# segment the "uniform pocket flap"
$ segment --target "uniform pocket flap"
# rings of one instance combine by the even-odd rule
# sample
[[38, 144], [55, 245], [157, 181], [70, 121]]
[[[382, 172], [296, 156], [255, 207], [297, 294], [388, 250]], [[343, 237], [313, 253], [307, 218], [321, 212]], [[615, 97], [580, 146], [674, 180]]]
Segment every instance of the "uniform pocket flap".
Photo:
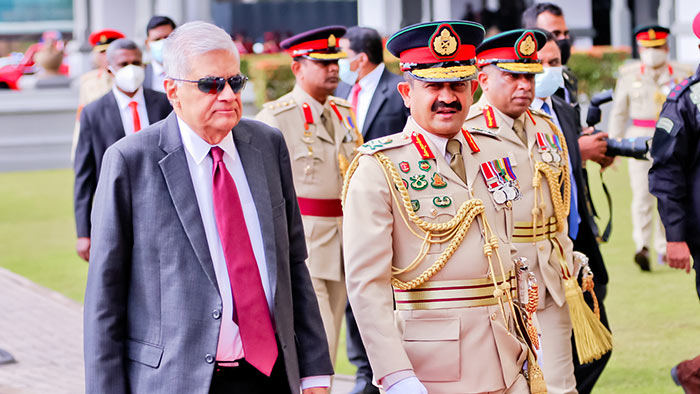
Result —
[[406, 319], [403, 339], [406, 341], [455, 341], [459, 340], [460, 334], [460, 319], [448, 318], [442, 319]]
[[158, 368], [163, 354], [163, 348], [158, 346], [133, 340], [127, 340], [127, 357], [131, 360], [154, 368]]

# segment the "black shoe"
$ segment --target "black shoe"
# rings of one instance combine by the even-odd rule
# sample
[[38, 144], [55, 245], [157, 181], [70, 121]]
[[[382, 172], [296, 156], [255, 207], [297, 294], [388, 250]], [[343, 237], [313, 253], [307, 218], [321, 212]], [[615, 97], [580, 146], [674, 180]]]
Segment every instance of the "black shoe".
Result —
[[634, 260], [639, 267], [640, 267], [642, 271], [646, 271], [647, 272], [651, 271], [650, 267], [649, 256], [649, 252], [647, 247], [644, 247], [634, 255]]

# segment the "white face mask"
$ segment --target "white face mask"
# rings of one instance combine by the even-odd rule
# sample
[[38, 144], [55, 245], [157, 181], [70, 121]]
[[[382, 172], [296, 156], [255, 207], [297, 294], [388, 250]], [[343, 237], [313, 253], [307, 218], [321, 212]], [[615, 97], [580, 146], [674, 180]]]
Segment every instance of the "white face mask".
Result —
[[640, 53], [640, 58], [643, 63], [648, 66], [654, 68], [658, 67], [662, 65], [666, 62], [667, 58], [667, 53], [665, 50], [656, 48], [647, 48]]
[[564, 86], [564, 81], [562, 72], [564, 67], [558, 66], [556, 67], [544, 67], [544, 72], [535, 75], [535, 96], [539, 98], [545, 98], [554, 94], [557, 89]]
[[339, 72], [339, 78], [345, 83], [349, 85], [354, 85], [357, 80], [358, 76], [358, 70], [354, 71], [350, 70], [350, 64], [358, 57], [356, 56], [352, 59], [345, 58], [338, 60]]
[[162, 52], [165, 41], [165, 39], [161, 39], [161, 40], [154, 41], [149, 44], [151, 58], [158, 63], [162, 65], [163, 63], [163, 56]]
[[145, 77], [145, 71], [142, 66], [128, 65], [118, 70], [116, 73], [110, 68], [115, 76], [114, 82], [118, 88], [125, 92], [132, 93], [137, 91], [141, 86]]

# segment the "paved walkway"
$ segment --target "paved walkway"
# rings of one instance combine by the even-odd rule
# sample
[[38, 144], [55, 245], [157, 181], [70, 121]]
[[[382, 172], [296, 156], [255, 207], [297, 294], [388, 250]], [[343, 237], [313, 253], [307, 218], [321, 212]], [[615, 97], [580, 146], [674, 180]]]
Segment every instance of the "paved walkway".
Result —
[[[0, 365], [0, 394], [77, 394], [84, 393], [84, 376], [82, 342], [82, 305], [60, 294], [36, 284], [7, 270], [0, 268], [0, 348], [11, 353], [17, 362], [10, 364]], [[347, 394], [353, 386], [353, 377], [340, 375], [336, 377], [332, 394]]]

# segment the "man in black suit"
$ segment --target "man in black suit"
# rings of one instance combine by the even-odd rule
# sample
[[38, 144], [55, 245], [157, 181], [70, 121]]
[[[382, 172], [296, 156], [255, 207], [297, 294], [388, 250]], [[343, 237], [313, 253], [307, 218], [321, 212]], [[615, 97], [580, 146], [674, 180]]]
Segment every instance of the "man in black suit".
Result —
[[143, 85], [146, 88], [165, 93], [164, 85], [165, 75], [163, 64], [162, 50], [165, 40], [172, 32], [176, 27], [175, 22], [170, 18], [166, 16], [152, 16], [147, 25], [147, 38], [145, 42], [145, 48], [149, 51], [151, 62], [145, 66], [145, 77]]
[[119, 39], [110, 44], [107, 50], [108, 72], [114, 75], [115, 83], [111, 91], [96, 101], [86, 106], [81, 112], [79, 137], [76, 149], [74, 165], [75, 174], [74, 195], [74, 209], [78, 239], [75, 247], [80, 257], [88, 262], [90, 249], [90, 218], [92, 202], [101, 168], [102, 157], [106, 149], [124, 136], [135, 133], [144, 128], [165, 118], [172, 110], [165, 94], [141, 87], [144, 77], [144, 71], [141, 59], [141, 52], [133, 41], [126, 39]]
[[[352, 105], [356, 116], [357, 126], [366, 141], [402, 131], [410, 112], [405, 106], [396, 87], [398, 83], [403, 82], [403, 78], [387, 70], [383, 62], [383, 49], [382, 38], [375, 29], [356, 26], [348, 29], [345, 35], [340, 39], [339, 44], [348, 55], [346, 59], [339, 59], [339, 75], [341, 80], [334, 95], [348, 99]], [[370, 394], [379, 393], [377, 387], [372, 384], [372, 372], [349, 302], [345, 314], [347, 326], [347, 352], [349, 360], [357, 367], [356, 384], [350, 394]]]
[[[587, 175], [578, 142], [582, 130], [577, 111], [562, 98], [553, 94], [564, 81], [562, 75], [561, 53], [556, 43], [554, 34], [547, 32], [547, 44], [537, 53], [545, 69], [544, 73], [536, 77], [535, 98], [531, 107], [543, 111], [551, 115], [554, 123], [562, 130], [567, 143], [571, 164], [572, 184], [572, 201], [569, 219], [569, 235], [574, 243], [574, 250], [585, 254], [589, 259], [589, 264], [594, 274], [595, 292], [600, 310], [601, 321], [609, 329], [608, 322], [603, 301], [605, 297], [608, 276], [595, 234], [596, 225], [589, 209], [590, 203]], [[601, 359], [579, 366], [575, 345], [572, 340], [577, 387], [578, 393], [590, 393], [595, 383], [609, 360], [611, 352], [606, 353]], [[585, 298], [590, 307], [594, 304], [590, 293], [585, 293]]]
[[339, 41], [340, 47], [348, 54], [348, 58], [339, 60], [339, 76], [341, 80], [334, 95], [347, 99], [352, 105], [356, 115], [357, 126], [366, 141], [402, 131], [410, 112], [404, 105], [396, 87], [398, 83], [402, 82], [403, 78], [387, 70], [383, 62], [383, 46], [381, 37], [376, 30], [369, 28], [356, 26], [348, 29], [346, 33]]

